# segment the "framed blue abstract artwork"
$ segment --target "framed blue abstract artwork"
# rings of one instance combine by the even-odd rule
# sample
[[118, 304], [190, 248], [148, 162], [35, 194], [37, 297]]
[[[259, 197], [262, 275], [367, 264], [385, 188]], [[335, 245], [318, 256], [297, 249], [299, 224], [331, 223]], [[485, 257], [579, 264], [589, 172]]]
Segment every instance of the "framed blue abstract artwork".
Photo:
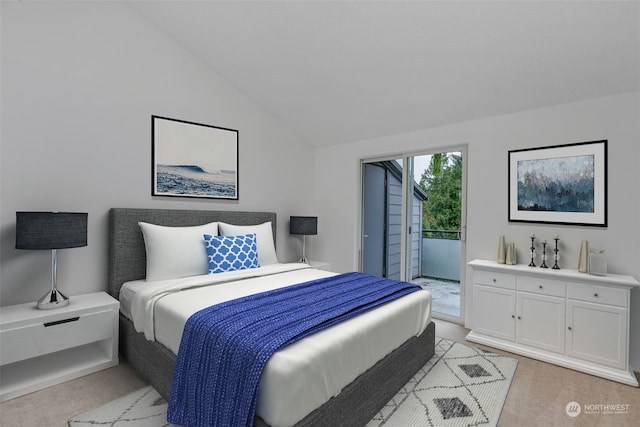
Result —
[[607, 227], [607, 140], [508, 151], [509, 184], [508, 195], [508, 218], [510, 222], [526, 222]]
[[226, 199], [238, 200], [238, 131], [230, 129], [152, 115], [152, 196], [169, 196]]

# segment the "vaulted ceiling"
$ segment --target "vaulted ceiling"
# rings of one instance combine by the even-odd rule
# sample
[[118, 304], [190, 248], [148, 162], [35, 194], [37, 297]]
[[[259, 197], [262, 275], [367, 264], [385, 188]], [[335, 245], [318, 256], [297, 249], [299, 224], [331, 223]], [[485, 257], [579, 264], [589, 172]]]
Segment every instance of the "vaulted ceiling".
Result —
[[317, 146], [343, 143], [630, 91], [640, 90], [640, 3], [627, 1], [513, 1], [462, 1], [177, 1], [129, 2], [130, 6], [206, 63], [216, 72], [263, 107], [310, 143]]

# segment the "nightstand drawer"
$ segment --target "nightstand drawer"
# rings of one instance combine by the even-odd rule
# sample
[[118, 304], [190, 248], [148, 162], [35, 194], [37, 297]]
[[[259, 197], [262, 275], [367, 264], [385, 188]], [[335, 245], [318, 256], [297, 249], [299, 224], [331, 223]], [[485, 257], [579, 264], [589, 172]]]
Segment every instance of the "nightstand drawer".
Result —
[[47, 321], [6, 330], [0, 332], [0, 364], [4, 365], [15, 362], [62, 350], [110, 338], [113, 336], [113, 326], [117, 319], [117, 311], [111, 310], [75, 316], [71, 312], [68, 317], [54, 321]]

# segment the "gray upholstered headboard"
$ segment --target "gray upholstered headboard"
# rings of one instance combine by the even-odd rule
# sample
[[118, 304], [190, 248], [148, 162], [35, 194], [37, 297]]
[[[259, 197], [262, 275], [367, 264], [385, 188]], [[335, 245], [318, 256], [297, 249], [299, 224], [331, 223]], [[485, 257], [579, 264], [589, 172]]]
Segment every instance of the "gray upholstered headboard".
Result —
[[173, 226], [188, 226], [199, 225], [215, 221], [220, 221], [237, 225], [257, 225], [271, 220], [274, 242], [276, 241], [276, 214], [271, 212], [206, 211], [200, 210], [139, 209], [135, 208], [111, 208], [109, 214], [109, 235], [108, 292], [115, 298], [119, 299], [119, 294], [122, 284], [128, 281], [142, 279], [146, 277], [146, 254], [144, 240], [138, 222], [146, 222], [160, 225]]

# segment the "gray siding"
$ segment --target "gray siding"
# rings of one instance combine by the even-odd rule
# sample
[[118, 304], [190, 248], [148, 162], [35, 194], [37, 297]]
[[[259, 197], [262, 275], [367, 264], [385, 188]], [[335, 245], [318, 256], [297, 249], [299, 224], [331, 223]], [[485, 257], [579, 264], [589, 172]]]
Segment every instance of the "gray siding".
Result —
[[418, 197], [413, 197], [412, 222], [412, 232], [410, 236], [411, 240], [411, 279], [421, 276], [421, 263], [422, 241], [422, 202]]
[[400, 280], [400, 274], [401, 236], [402, 230], [401, 225], [402, 203], [402, 189], [401, 182], [391, 174], [389, 172], [387, 184], [388, 218], [387, 237], [387, 278]]
[[[387, 273], [386, 277], [391, 279], [400, 280], [401, 274], [401, 269], [400, 265], [401, 257], [401, 240], [402, 228], [401, 224], [402, 206], [402, 186], [400, 181], [389, 173], [387, 185], [388, 215], [387, 242]], [[410, 279], [420, 276], [421, 254], [422, 249], [421, 238], [421, 223], [422, 203], [420, 199], [414, 196], [413, 198], [412, 225], [412, 233], [410, 236], [412, 244], [411, 249], [411, 270], [412, 276]]]

